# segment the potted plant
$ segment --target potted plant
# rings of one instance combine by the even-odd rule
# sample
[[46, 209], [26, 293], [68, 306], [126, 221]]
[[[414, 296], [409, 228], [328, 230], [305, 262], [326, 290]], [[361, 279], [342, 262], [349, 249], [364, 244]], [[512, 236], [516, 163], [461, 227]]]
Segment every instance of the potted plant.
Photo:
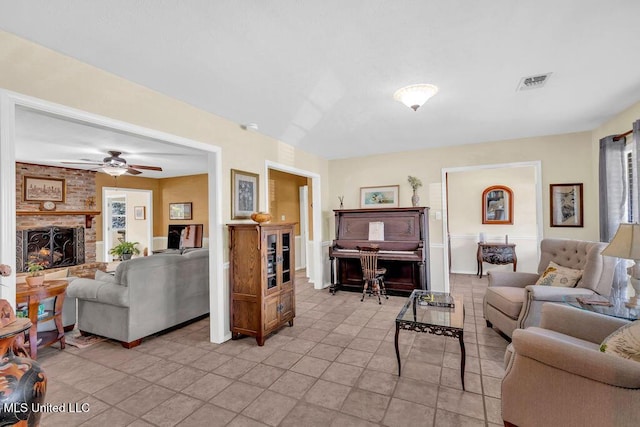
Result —
[[111, 254], [119, 257], [123, 260], [127, 260], [131, 259], [132, 255], [137, 255], [141, 252], [136, 246], [140, 242], [129, 242], [121, 240], [119, 244], [113, 247], [109, 252]]
[[25, 281], [29, 287], [35, 287], [42, 286], [44, 282], [44, 276], [41, 272], [45, 268], [42, 261], [38, 260], [39, 261], [27, 261], [27, 270], [29, 275], [25, 277]]

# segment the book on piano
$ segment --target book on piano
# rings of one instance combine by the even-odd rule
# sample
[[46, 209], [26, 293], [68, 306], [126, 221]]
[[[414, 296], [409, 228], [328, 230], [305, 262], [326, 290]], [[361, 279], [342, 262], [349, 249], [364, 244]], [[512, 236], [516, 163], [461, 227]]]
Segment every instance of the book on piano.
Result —
[[418, 296], [418, 304], [425, 306], [432, 306], [450, 308], [455, 308], [454, 300], [451, 295], [441, 294], [426, 294]]

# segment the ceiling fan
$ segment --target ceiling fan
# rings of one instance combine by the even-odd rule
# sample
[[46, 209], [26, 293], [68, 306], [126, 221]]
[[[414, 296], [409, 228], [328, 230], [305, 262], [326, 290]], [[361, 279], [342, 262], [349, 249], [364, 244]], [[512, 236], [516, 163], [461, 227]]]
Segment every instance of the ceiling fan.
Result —
[[162, 171], [162, 168], [157, 166], [151, 166], [127, 164], [126, 160], [120, 156], [122, 153], [118, 151], [107, 151], [111, 155], [104, 158], [102, 162], [89, 160], [81, 162], [61, 162], [65, 164], [97, 165], [101, 171], [113, 176], [119, 176], [128, 173], [132, 175], [138, 175], [142, 173], [139, 169], [158, 171]]

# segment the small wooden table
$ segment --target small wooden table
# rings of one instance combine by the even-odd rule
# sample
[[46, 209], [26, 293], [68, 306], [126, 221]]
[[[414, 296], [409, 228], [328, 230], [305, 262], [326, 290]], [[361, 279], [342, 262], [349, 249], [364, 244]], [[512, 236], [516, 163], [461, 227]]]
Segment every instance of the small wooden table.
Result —
[[[40, 346], [48, 346], [60, 340], [61, 345], [61, 349], [65, 349], [65, 338], [62, 320], [62, 312], [66, 289], [68, 285], [67, 280], [52, 280], [44, 282], [43, 286], [35, 287], [29, 287], [26, 283], [17, 285], [16, 300], [16, 305], [25, 304], [28, 308], [28, 317], [32, 324], [28, 332], [29, 336], [29, 352], [32, 359], [36, 360], [37, 356], [38, 340], [41, 339]], [[44, 315], [38, 317], [38, 309], [40, 302], [49, 298], [55, 298], [53, 310], [47, 310]], [[57, 330], [49, 331], [37, 333], [37, 328], [38, 322], [44, 322], [53, 319]]]
[[515, 244], [499, 243], [478, 243], [477, 256], [477, 275], [481, 278], [483, 274], [483, 262], [501, 265], [512, 263], [514, 272], [516, 271], [517, 263], [517, 258], [515, 250]]

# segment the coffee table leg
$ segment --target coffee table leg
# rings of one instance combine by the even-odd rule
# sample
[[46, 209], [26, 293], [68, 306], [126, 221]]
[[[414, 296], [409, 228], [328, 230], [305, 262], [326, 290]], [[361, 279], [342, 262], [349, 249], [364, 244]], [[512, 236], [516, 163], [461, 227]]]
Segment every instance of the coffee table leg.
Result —
[[399, 344], [398, 340], [400, 328], [399, 327], [399, 323], [396, 322], [395, 343], [395, 349], [397, 358], [398, 366], [398, 376], [401, 376], [401, 362], [399, 350]]
[[463, 337], [463, 333], [461, 330], [459, 337], [460, 346], [461, 350], [461, 377], [462, 387], [464, 391], [465, 389], [465, 384], [464, 380], [465, 370], [466, 354]]

